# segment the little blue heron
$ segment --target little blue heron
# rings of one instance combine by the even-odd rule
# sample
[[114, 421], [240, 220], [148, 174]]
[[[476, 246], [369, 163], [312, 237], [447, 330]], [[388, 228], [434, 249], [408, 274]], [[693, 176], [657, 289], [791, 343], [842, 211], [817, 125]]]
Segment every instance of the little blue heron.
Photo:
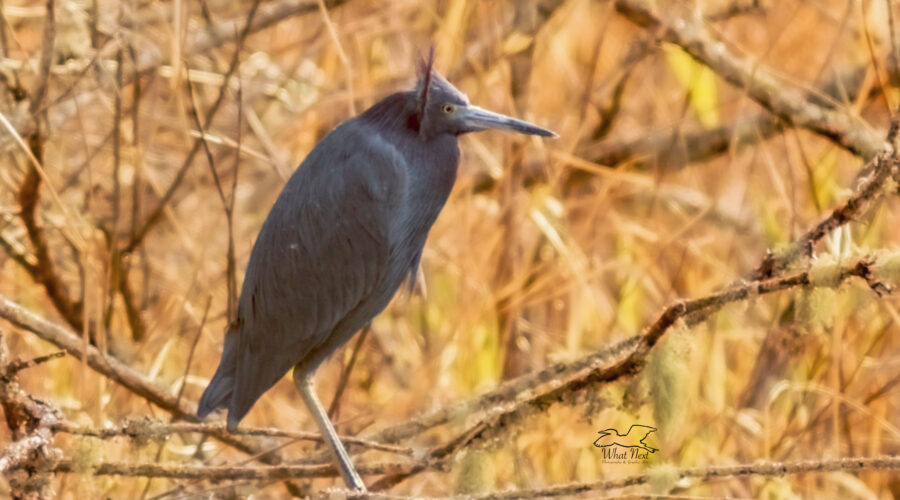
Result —
[[349, 489], [366, 491], [314, 390], [313, 375], [319, 365], [385, 308], [405, 279], [415, 280], [427, 234], [446, 201], [456, 178], [459, 160], [458, 137], [462, 134], [491, 128], [555, 138], [554, 132], [471, 105], [467, 97], [433, 69], [433, 54], [420, 65], [418, 84], [414, 90], [391, 94], [358, 116], [339, 125], [319, 142], [292, 175], [268, 215], [254, 245], [246, 271], [236, 315], [227, 332], [220, 364], [199, 402], [198, 415], [204, 417], [216, 408], [228, 408], [227, 427], [233, 431], [257, 400], [293, 366], [293, 380], [317, 424]]

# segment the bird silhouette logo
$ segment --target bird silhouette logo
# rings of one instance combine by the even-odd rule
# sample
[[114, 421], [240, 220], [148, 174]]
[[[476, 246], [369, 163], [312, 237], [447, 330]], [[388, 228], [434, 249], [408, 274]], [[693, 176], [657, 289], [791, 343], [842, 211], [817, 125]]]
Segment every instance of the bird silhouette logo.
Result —
[[650, 453], [654, 453], [659, 450], [650, 446], [644, 442], [651, 433], [656, 432], [658, 428], [636, 424], [631, 426], [625, 434], [618, 433], [618, 430], [612, 428], [599, 431], [600, 436], [592, 443], [599, 448], [604, 448], [612, 446], [618, 446], [626, 448], [637, 448], [642, 449]]

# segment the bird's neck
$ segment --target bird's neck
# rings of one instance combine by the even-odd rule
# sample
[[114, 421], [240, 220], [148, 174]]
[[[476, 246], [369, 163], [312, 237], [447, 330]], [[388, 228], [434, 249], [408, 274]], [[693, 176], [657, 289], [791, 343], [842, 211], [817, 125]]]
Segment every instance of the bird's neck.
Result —
[[413, 196], [429, 197], [434, 199], [438, 210], [443, 204], [455, 181], [459, 159], [459, 151], [456, 137], [451, 135], [421, 136], [419, 128], [420, 123], [417, 116], [417, 94], [413, 91], [394, 93], [383, 99], [362, 113], [358, 119], [367, 125], [371, 131], [377, 134], [386, 142], [393, 145], [400, 154], [404, 156], [410, 169], [409, 174], [417, 179], [412, 184]]

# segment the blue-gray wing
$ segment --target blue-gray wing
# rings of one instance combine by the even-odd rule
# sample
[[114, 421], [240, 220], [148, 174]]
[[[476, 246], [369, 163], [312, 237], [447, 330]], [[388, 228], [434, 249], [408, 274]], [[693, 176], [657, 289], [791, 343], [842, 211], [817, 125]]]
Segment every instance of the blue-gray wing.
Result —
[[353, 127], [351, 122], [338, 128], [321, 141], [291, 178], [279, 197], [262, 228], [252, 252], [243, 284], [236, 322], [227, 337], [221, 364], [201, 403], [200, 414], [218, 406], [229, 408], [229, 426], [236, 425], [260, 396], [309, 353], [324, 343], [340, 321], [370, 296], [386, 275], [392, 248], [391, 228], [405, 195], [406, 181], [403, 159], [395, 149]]

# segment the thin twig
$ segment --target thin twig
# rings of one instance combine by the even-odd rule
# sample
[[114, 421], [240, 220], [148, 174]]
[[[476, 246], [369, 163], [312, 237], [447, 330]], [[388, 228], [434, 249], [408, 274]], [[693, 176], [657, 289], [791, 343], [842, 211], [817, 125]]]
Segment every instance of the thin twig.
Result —
[[47, 94], [54, 52], [54, 42], [56, 37], [55, 16], [55, 0], [47, 0], [45, 5], [46, 11], [44, 18], [44, 27], [42, 37], [42, 45], [39, 69], [38, 81], [38, 85], [29, 104], [29, 114], [34, 118], [36, 118]]
[[349, 380], [352, 370], [355, 365], [358, 356], [362, 346], [370, 331], [371, 322], [362, 329], [353, 348], [350, 359], [342, 371], [333, 397], [328, 409], [327, 413], [330, 419], [335, 419], [338, 412], [341, 398]]
[[202, 335], [204, 327], [205, 327], [212, 301], [212, 296], [209, 296], [199, 325], [198, 325], [196, 334], [189, 351], [182, 380], [181, 386], [176, 397], [176, 405], [180, 405], [187, 383], [187, 378], [189, 374], [195, 350], [198, 343]]
[[[199, 140], [202, 145], [204, 153], [206, 157], [209, 168], [212, 174], [215, 186], [221, 202], [227, 215], [229, 209], [229, 205], [223, 189], [221, 181], [215, 166], [215, 162], [206, 137], [205, 128], [201, 122], [198, 112], [198, 104], [195, 98], [193, 86], [190, 78], [185, 77], [189, 102], [190, 100], [189, 112], [199, 133]], [[190, 70], [185, 64], [185, 74]], [[219, 90], [225, 93], [225, 86]], [[226, 84], [222, 84], [227, 85], [227, 77]]]
[[0, 248], [2, 248], [8, 257], [21, 266], [28, 274], [34, 276], [37, 271], [37, 267], [28, 260], [28, 256], [18, 250], [12, 242], [8, 240], [2, 235], [0, 235]]
[[236, 262], [234, 232], [234, 211], [236, 200], [236, 193], [239, 174], [243, 121], [243, 88], [242, 79], [239, 78], [236, 98], [237, 104], [237, 135], [234, 162], [235, 162], [228, 205], [226, 211], [226, 216], [228, 235], [228, 246], [226, 258], [226, 273], [228, 296], [227, 313], [229, 318], [234, 318], [238, 298], [237, 293]]
[[[173, 180], [162, 197], [141, 226], [134, 232], [127, 245], [123, 248], [122, 253], [127, 254], [133, 252], [142, 242], [151, 229], [162, 220], [163, 213], [179, 187], [200, 148], [206, 143], [202, 136], [194, 141], [193, 146], [179, 168]], [[239, 65], [241, 51], [243, 46], [243, 42], [249, 34], [256, 13], [262, 0], [255, 0], [247, 15], [244, 27], [237, 39], [237, 46], [234, 51], [229, 67], [225, 74], [217, 97], [206, 114], [204, 128], [208, 128], [211, 124], [221, 105], [227, 92], [230, 80]]]
[[58, 351], [56, 352], [41, 356], [28, 360], [16, 360], [9, 363], [5, 370], [4, 376], [8, 378], [13, 377], [19, 372], [59, 358], [65, 357], [65, 351]]

